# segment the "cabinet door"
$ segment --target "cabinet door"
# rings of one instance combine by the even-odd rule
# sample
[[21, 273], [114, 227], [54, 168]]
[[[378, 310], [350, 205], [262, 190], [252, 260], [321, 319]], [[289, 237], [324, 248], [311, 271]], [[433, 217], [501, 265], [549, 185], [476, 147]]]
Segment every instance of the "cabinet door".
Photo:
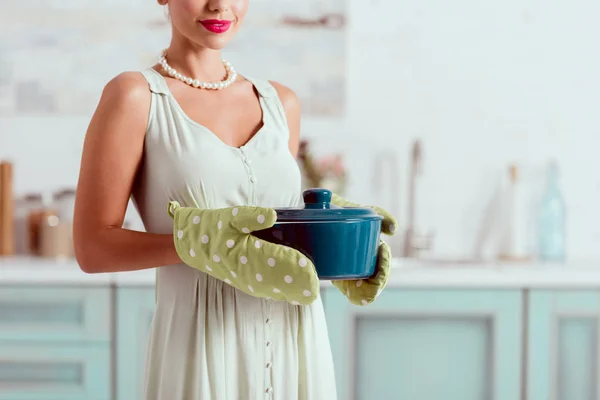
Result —
[[521, 372], [522, 294], [518, 291], [444, 290], [410, 290], [389, 288], [371, 305], [364, 307], [353, 306], [334, 287], [327, 294], [326, 311], [335, 367], [339, 398], [347, 400], [382, 400], [403, 399], [436, 400], [458, 399], [465, 400], [503, 400], [520, 398]]
[[116, 396], [117, 400], [141, 399], [143, 395], [143, 388], [146, 354], [149, 334], [155, 307], [155, 288], [142, 287], [144, 288], [118, 288], [117, 293], [117, 321], [116, 348], [117, 368]]
[[528, 400], [600, 400], [599, 360], [600, 356], [599, 330], [600, 314], [600, 291], [568, 291], [536, 290], [530, 293], [528, 320], [529, 327], [528, 332]]
[[80, 346], [52, 344], [48, 345], [0, 343], [0, 400], [111, 400], [110, 364], [111, 347], [107, 344], [84, 345]]
[[111, 304], [110, 287], [95, 287], [83, 288], [33, 285], [35, 286], [0, 286], [0, 341], [25, 341], [70, 343], [77, 342], [109, 342], [111, 333]]

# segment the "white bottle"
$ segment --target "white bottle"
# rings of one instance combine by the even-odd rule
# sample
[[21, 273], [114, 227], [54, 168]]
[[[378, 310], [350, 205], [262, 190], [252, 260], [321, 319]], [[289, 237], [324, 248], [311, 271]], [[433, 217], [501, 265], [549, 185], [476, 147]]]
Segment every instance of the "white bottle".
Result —
[[517, 165], [511, 165], [509, 169], [509, 179], [503, 194], [503, 203], [500, 227], [501, 227], [499, 255], [501, 259], [509, 261], [523, 261], [529, 258], [530, 243], [529, 242], [529, 216], [527, 210], [527, 205], [523, 186], [519, 179]]

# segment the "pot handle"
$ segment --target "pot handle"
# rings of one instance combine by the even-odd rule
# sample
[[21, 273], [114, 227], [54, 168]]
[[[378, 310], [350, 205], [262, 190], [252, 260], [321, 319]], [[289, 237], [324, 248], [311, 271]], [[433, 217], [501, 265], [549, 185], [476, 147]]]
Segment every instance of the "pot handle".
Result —
[[303, 192], [303, 198], [305, 205], [305, 209], [329, 209], [332, 198], [332, 192], [327, 189], [317, 188], [308, 189]]

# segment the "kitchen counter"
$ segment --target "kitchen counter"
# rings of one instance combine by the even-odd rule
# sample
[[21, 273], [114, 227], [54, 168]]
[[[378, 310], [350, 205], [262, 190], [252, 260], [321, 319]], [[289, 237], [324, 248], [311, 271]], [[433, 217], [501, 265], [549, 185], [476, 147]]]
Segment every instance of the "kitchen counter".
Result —
[[[600, 288], [600, 262], [571, 262], [564, 266], [535, 263], [511, 264], [464, 261], [438, 261], [394, 259], [392, 272], [389, 283], [389, 287], [422, 288], [586, 288]], [[153, 286], [155, 282], [155, 269], [117, 273], [87, 274], [81, 271], [74, 260], [57, 261], [23, 256], [25, 257], [0, 257], [0, 284], [104, 285], [111, 284], [119, 286]], [[322, 282], [324, 286], [329, 282]]]
[[113, 273], [88, 274], [82, 271], [76, 261], [72, 259], [62, 260], [54, 260], [24, 256], [17, 257], [0, 257], [0, 284], [31, 284], [92, 286], [97, 285], [108, 285], [129, 286], [133, 285], [148, 286], [153, 286], [155, 282], [155, 269], [129, 272]]

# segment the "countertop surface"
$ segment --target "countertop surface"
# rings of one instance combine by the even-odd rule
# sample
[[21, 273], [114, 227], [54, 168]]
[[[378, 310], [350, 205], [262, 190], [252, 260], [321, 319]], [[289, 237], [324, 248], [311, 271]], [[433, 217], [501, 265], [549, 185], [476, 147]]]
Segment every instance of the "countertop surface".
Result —
[[[600, 288], [600, 262], [569, 262], [564, 265], [554, 265], [538, 263], [509, 264], [492, 262], [416, 260], [408, 259], [394, 259], [392, 272], [388, 285], [392, 287], [435, 288]], [[131, 272], [88, 274], [81, 271], [75, 260], [52, 260], [23, 256], [16, 257], [0, 257], [0, 284], [13, 284], [80, 285], [154, 286], [156, 273], [155, 269]], [[323, 280], [322, 285], [330, 284]]]

